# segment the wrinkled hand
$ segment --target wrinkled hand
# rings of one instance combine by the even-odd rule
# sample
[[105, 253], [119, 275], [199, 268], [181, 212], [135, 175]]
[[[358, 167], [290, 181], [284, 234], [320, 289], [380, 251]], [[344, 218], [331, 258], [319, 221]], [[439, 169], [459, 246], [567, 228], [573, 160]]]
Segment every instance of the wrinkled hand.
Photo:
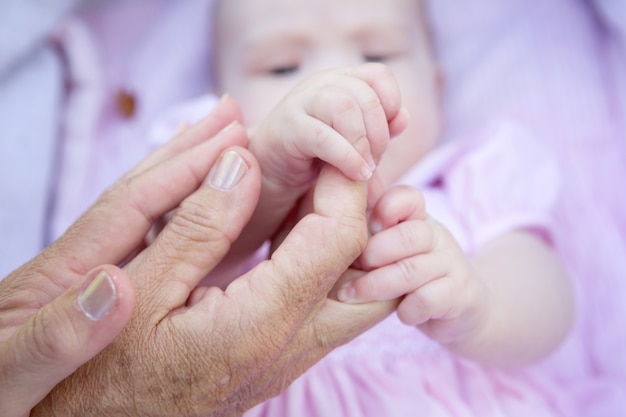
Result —
[[430, 337], [443, 344], [459, 342], [478, 332], [486, 316], [486, 291], [484, 283], [479, 279], [470, 262], [454, 238], [445, 227], [427, 214], [423, 197], [417, 189], [407, 186], [397, 186], [386, 192], [373, 209], [371, 222], [373, 235], [357, 263], [360, 269], [367, 272], [357, 279], [343, 285], [338, 294], [338, 298], [345, 302], [355, 303], [402, 298], [398, 307], [398, 318], [407, 325], [417, 325]]
[[[105, 350], [62, 382], [34, 409], [32, 415], [95, 416], [173, 416], [236, 415], [285, 389], [290, 382], [333, 348], [344, 343], [388, 315], [395, 308], [392, 302], [353, 306], [327, 299], [335, 282], [365, 247], [365, 184], [351, 182], [330, 166], [322, 172], [316, 192], [314, 212], [300, 221], [272, 257], [232, 283], [226, 290], [195, 286], [223, 257], [253, 212], [260, 186], [260, 169], [251, 154], [241, 147], [246, 145], [244, 128], [233, 124], [209, 141], [202, 140], [211, 136], [207, 121], [188, 130], [106, 193], [99, 205], [90, 211], [74, 228], [31, 268], [33, 289], [41, 288], [41, 282], [50, 282], [44, 293], [56, 284], [69, 285], [100, 262], [117, 264], [126, 259], [123, 270], [110, 266], [103, 269], [114, 282], [128, 276], [135, 287], [136, 305], [133, 316], [121, 335]], [[171, 219], [150, 246], [142, 249], [141, 242], [156, 218], [175, 208]], [[116, 205], [120, 196], [132, 195], [132, 204]], [[47, 266], [45, 278], [37, 274]], [[208, 170], [216, 164], [222, 169]]]
[[[130, 319], [134, 302], [133, 287], [125, 275], [112, 276], [95, 269], [55, 299], [28, 287], [29, 282], [18, 279], [22, 271], [14, 272], [0, 287], [0, 407], [3, 417], [15, 417], [28, 416], [31, 409], [49, 393], [57, 384], [98, 353], [114, 339]], [[42, 276], [42, 285], [46, 278]], [[39, 308], [41, 303], [47, 303]]]
[[[108, 190], [103, 196], [65, 235], [34, 259], [9, 275], [0, 284], [0, 408], [4, 417], [23, 416], [57, 384], [110, 343], [130, 319], [135, 302], [133, 284], [124, 272], [112, 265], [96, 267], [105, 263], [118, 264], [140, 250], [146, 231], [164, 209], [175, 204], [192, 191], [200, 177], [190, 178], [193, 174], [204, 175], [197, 167], [208, 166], [209, 159], [183, 157], [182, 153], [190, 153], [194, 147], [210, 156], [231, 145], [246, 145], [245, 137], [222, 134], [213, 145], [199, 145], [232, 121], [241, 117], [238, 107], [231, 101], [219, 105], [213, 114], [186, 136], [177, 138], [153, 154]], [[181, 187], [176, 181], [182, 177], [188, 181]]]

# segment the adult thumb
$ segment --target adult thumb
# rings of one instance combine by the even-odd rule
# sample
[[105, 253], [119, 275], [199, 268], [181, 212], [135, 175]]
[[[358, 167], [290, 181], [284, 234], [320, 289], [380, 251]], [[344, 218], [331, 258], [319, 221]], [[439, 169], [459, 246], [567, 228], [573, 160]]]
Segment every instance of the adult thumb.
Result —
[[129, 321], [135, 303], [134, 290], [127, 275], [120, 269], [114, 266], [103, 266], [91, 271], [81, 280], [52, 302], [44, 306], [8, 339], [0, 345], [0, 401], [3, 417], [20, 417], [29, 415], [31, 409], [47, 395], [55, 386], [111, 343]]

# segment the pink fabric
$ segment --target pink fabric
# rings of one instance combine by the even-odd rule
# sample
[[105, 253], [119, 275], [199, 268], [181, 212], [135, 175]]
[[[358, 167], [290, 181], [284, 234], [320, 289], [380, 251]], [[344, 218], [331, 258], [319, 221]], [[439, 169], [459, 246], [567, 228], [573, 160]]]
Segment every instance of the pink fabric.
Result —
[[446, 102], [446, 122], [450, 135], [478, 126], [494, 117], [502, 117], [518, 121], [556, 149], [564, 172], [564, 192], [558, 202], [553, 236], [578, 290], [578, 321], [572, 336], [565, 345], [541, 370], [555, 374], [556, 380], [570, 390], [569, 398], [580, 416], [624, 416], [626, 411], [626, 329], [623, 323], [626, 316], [626, 212], [626, 145], [624, 125], [626, 112], [626, 2], [622, 0], [607, 1], [561, 0], [528, 1], [524, 0], [485, 0], [478, 3], [449, 0], [436, 0], [429, 3], [438, 54], [447, 77]]
[[[506, 372], [482, 367], [457, 357], [427, 338], [416, 328], [404, 325], [393, 315], [355, 340], [334, 351], [302, 376], [283, 394], [262, 404], [245, 414], [246, 417], [303, 416], [408, 416], [423, 415], [431, 417], [488, 416], [573, 416], [565, 391], [547, 374], [531, 370], [520, 372]], [[472, 251], [491, 239], [513, 230], [526, 229], [538, 231], [547, 236], [551, 234], [552, 210], [559, 195], [560, 172], [550, 149], [513, 123], [493, 124], [474, 135], [454, 140], [434, 152], [408, 172], [399, 182], [419, 187], [424, 191], [428, 212], [448, 227], [466, 251]]]
[[[399, 182], [420, 187], [424, 184], [432, 184], [443, 180], [446, 192], [442, 193], [437, 187], [434, 191], [427, 187], [424, 192], [429, 212], [446, 224], [468, 254], [473, 253], [488, 242], [511, 229], [532, 228], [534, 232], [547, 236], [552, 234], [553, 215], [552, 210], [560, 194], [561, 181], [560, 170], [552, 150], [532, 136], [521, 127], [510, 122], [504, 121], [490, 124], [473, 136], [467, 136], [454, 140], [427, 157], [401, 178]], [[531, 171], [523, 163], [532, 165]], [[442, 194], [446, 198], [441, 202]]]
[[[185, 100], [207, 91], [210, 84], [207, 67], [210, 51], [209, 25], [211, 0], [127, 0], [87, 7], [62, 24], [57, 31], [56, 37], [66, 57], [69, 92], [62, 138], [62, 163], [59, 175], [52, 221], [52, 237], [56, 239], [88, 207], [93, 203], [104, 189], [144, 157], [153, 147], [147, 132], [162, 111], [172, 104]], [[122, 90], [131, 93], [136, 99], [136, 112], [130, 117], [124, 117], [116, 107], [116, 97]]]

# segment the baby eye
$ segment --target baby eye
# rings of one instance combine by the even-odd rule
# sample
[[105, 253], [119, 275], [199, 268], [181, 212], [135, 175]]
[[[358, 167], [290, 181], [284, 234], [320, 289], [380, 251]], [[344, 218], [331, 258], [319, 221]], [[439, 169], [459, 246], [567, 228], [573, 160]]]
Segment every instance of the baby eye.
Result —
[[295, 73], [298, 69], [299, 68], [296, 64], [292, 66], [285, 66], [273, 68], [269, 71], [270, 74], [276, 76], [284, 76], [289, 75]]
[[369, 62], [382, 63], [388, 60], [388, 57], [383, 55], [365, 55], [363, 58], [364, 62]]

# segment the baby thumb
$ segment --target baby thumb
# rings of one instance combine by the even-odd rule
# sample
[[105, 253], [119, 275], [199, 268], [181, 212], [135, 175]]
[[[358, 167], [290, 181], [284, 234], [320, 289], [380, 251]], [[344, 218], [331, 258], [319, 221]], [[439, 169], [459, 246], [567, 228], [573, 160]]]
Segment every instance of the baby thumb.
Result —
[[55, 386], [111, 343], [124, 327], [130, 318], [135, 301], [133, 288], [126, 274], [119, 268], [112, 266], [104, 266], [91, 271], [79, 282], [55, 300], [42, 308], [0, 346], [0, 404], [2, 404], [2, 415], [8, 417], [19, 417], [28, 415], [31, 409], [47, 395]]

